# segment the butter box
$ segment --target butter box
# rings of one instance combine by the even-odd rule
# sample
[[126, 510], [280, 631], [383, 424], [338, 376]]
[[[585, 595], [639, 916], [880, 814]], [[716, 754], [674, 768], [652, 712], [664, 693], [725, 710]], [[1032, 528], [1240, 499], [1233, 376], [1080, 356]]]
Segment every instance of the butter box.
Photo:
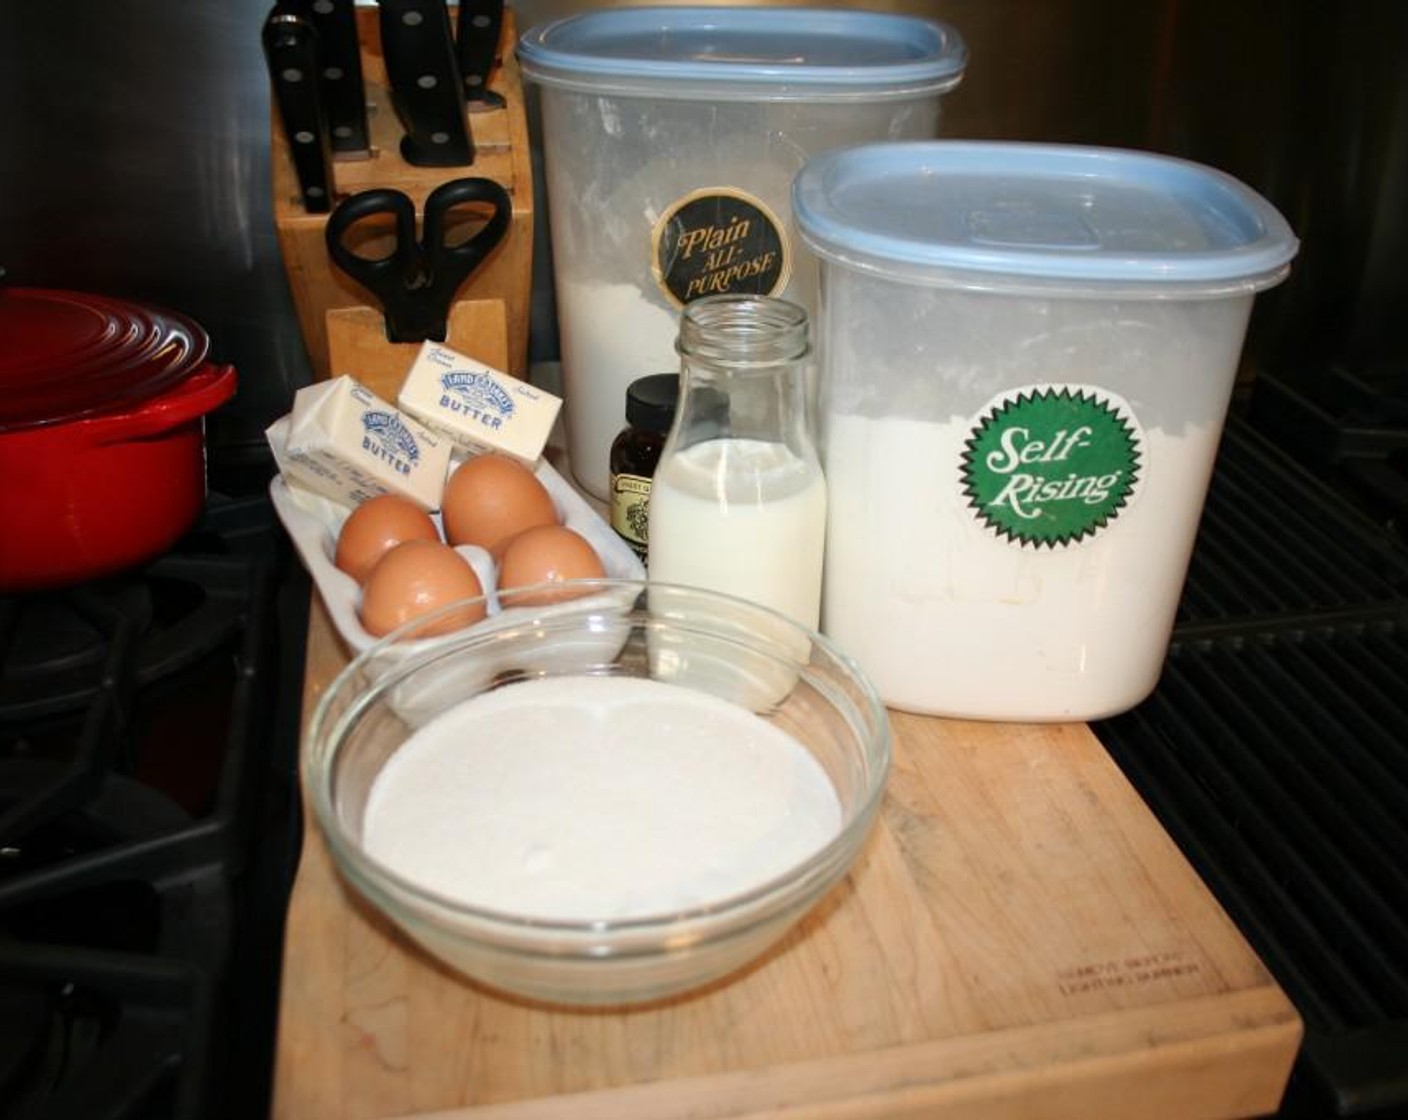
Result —
[[451, 445], [350, 377], [344, 376], [305, 387], [296, 394], [291, 412], [276, 434], [272, 427], [267, 434], [282, 476], [290, 483], [344, 505], [355, 506], [375, 495], [395, 492], [429, 511], [438, 510], [449, 467]]
[[460, 447], [471, 452], [498, 451], [533, 466], [542, 452], [562, 404], [561, 399], [445, 346], [427, 340], [399, 390], [397, 402], [402, 409]]

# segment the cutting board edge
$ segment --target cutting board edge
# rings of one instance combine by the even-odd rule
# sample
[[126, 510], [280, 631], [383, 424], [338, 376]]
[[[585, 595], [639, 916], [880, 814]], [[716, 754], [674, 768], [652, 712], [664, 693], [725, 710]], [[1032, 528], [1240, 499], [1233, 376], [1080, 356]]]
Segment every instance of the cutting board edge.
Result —
[[488, 1104], [398, 1114], [389, 1120], [710, 1120], [969, 1120], [1014, 1120], [1030, 1116], [1033, 1092], [1043, 1096], [1042, 1120], [1084, 1120], [1092, 1115], [1138, 1115], [1144, 1120], [1221, 1115], [1263, 1116], [1277, 1109], [1304, 1031], [1299, 1015], [1279, 987], [1269, 984], [1239, 991], [1061, 1021], [746, 1070]]

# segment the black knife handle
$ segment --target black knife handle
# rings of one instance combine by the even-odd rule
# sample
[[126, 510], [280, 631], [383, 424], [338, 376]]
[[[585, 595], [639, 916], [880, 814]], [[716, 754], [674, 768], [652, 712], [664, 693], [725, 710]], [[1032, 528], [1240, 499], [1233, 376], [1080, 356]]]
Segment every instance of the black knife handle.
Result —
[[469, 102], [490, 100], [489, 80], [499, 59], [499, 43], [503, 20], [504, 0], [460, 0], [458, 9], [456, 42], [457, 58], [465, 97]]
[[293, 0], [296, 10], [312, 24], [318, 36], [319, 83], [330, 130], [333, 152], [368, 153], [370, 146], [361, 54], [354, 0]]
[[329, 212], [334, 183], [331, 160], [331, 145], [317, 79], [317, 35], [311, 24], [301, 16], [276, 6], [266, 19], [262, 33], [262, 41], [269, 69], [273, 94], [287, 138], [305, 209], [312, 214]]
[[383, 55], [395, 105], [406, 133], [401, 142], [401, 153], [407, 162], [417, 166], [463, 166], [473, 163], [474, 151], [468, 128], [449, 15], [445, 0], [379, 0]]

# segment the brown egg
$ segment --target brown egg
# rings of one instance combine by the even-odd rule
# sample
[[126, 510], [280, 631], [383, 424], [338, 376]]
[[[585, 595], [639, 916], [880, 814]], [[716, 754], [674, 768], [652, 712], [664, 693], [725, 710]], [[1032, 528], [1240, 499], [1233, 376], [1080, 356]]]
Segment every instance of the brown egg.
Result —
[[438, 531], [430, 515], [410, 500], [397, 495], [385, 494], [364, 501], [354, 509], [343, 524], [338, 537], [334, 559], [335, 566], [344, 571], [361, 585], [375, 565], [393, 546], [408, 540], [439, 540]]
[[[600, 578], [605, 574], [601, 560], [588, 541], [572, 529], [559, 525], [533, 527], [512, 538], [504, 550], [498, 578], [499, 592], [508, 592], [534, 584], [575, 579]], [[545, 590], [506, 597], [505, 606], [540, 605], [564, 600], [581, 593], [577, 590]]]
[[521, 462], [500, 454], [484, 453], [468, 459], [452, 472], [444, 491], [441, 511], [447, 541], [454, 545], [468, 544], [484, 548], [497, 558], [507, 541], [525, 530], [537, 526], [557, 524], [559, 519], [550, 495], [534, 472]]
[[[362, 625], [373, 636], [382, 636], [399, 626], [460, 600], [482, 596], [482, 586], [470, 563], [449, 545], [439, 541], [411, 540], [395, 546], [375, 565], [364, 584], [360, 613]], [[444, 633], [481, 621], [486, 614], [484, 602], [477, 602], [435, 621], [412, 635], [418, 639]]]

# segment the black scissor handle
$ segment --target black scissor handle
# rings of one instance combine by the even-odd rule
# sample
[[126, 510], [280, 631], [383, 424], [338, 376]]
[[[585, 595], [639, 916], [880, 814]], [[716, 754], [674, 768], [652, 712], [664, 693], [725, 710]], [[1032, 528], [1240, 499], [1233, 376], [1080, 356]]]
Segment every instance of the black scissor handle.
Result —
[[[324, 233], [330, 257], [339, 268], [378, 297], [384, 307], [388, 340], [394, 342], [444, 341], [447, 335], [449, 309], [460, 286], [502, 240], [512, 220], [512, 203], [507, 191], [492, 179], [462, 178], [439, 185], [426, 199], [423, 237], [417, 240], [415, 207], [408, 195], [390, 188], [369, 189], [342, 200], [329, 217]], [[353, 252], [346, 243], [348, 231], [360, 220], [390, 215], [395, 221], [395, 244], [391, 253], [381, 258], [369, 258]], [[447, 220], [453, 208], [470, 203], [487, 203], [493, 208], [488, 222], [471, 237], [456, 245], [446, 244]]]
[[[413, 277], [419, 265], [414, 205], [404, 193], [390, 189], [374, 189], [357, 193], [342, 200], [327, 219], [325, 234], [328, 251], [334, 262], [344, 271], [380, 296], [380, 286], [394, 282], [398, 285]], [[394, 219], [394, 245], [390, 254], [380, 258], [368, 258], [354, 252], [346, 245], [346, 234], [355, 224], [368, 218], [388, 216]]]
[[[444, 297], [447, 313], [456, 291], [502, 240], [509, 228], [512, 216], [512, 201], [507, 191], [496, 181], [477, 176], [448, 181], [434, 189], [426, 200], [423, 239], [432, 284], [438, 298]], [[447, 219], [453, 208], [470, 203], [488, 203], [492, 208], [491, 216], [484, 226], [462, 243], [451, 245], [446, 242]]]
[[[422, 274], [422, 256], [416, 235], [416, 215], [413, 201], [401, 191], [385, 188], [362, 191], [343, 199], [331, 213], [325, 226], [325, 240], [330, 257], [341, 270], [377, 297], [384, 309], [388, 339], [392, 341], [417, 341], [413, 336], [420, 330], [421, 311], [416, 302], [416, 289], [426, 282]], [[369, 258], [353, 251], [347, 244], [347, 235], [354, 225], [369, 218], [389, 217], [394, 221], [394, 243], [391, 251], [383, 257]]]

